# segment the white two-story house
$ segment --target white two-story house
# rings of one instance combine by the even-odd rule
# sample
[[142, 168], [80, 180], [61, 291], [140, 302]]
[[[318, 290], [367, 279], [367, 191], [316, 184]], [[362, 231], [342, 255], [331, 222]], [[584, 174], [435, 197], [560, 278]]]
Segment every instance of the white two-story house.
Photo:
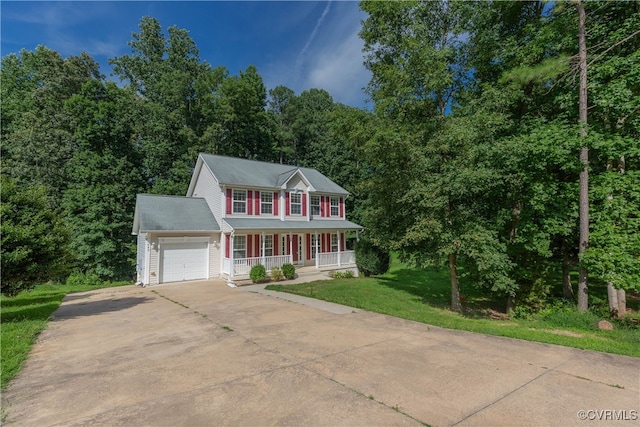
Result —
[[137, 280], [145, 285], [212, 278], [226, 278], [230, 283], [247, 277], [252, 266], [262, 263], [268, 271], [289, 262], [297, 267], [322, 268], [355, 268], [355, 256], [353, 250], [346, 250], [346, 233], [361, 230], [361, 226], [346, 220], [345, 199], [350, 195], [347, 191], [314, 169], [206, 154], [199, 154], [186, 197], [138, 194], [132, 233], [137, 236]]

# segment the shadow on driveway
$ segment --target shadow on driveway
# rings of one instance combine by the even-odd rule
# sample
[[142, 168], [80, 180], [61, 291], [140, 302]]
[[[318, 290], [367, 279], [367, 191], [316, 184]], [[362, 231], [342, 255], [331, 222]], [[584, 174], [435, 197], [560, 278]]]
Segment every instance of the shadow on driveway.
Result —
[[124, 298], [117, 298], [106, 300], [101, 300], [85, 302], [69, 303], [61, 305], [59, 309], [54, 314], [54, 320], [70, 319], [79, 317], [90, 316], [104, 313], [125, 310], [144, 303], [151, 302], [154, 298], [144, 297], [126, 297]]

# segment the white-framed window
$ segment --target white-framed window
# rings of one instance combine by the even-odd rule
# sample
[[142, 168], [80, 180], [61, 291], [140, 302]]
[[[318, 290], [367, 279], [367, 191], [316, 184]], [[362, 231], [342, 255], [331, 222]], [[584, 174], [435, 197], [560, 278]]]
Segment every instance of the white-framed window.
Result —
[[339, 197], [331, 197], [330, 200], [330, 215], [333, 216], [339, 216]]
[[233, 253], [234, 259], [246, 258], [246, 235], [234, 235], [233, 249]]
[[321, 213], [320, 206], [320, 196], [310, 196], [310, 201], [311, 215], [316, 216], [320, 216], [320, 211]]
[[264, 251], [263, 256], [273, 256], [273, 235], [265, 235], [264, 238]]
[[300, 193], [292, 193], [294, 192], [290, 193], [290, 214], [293, 215], [302, 215], [302, 194]]
[[245, 214], [247, 211], [247, 194], [246, 190], [239, 190], [233, 189], [233, 214]]
[[272, 214], [273, 212], [273, 193], [271, 192], [262, 192], [260, 193], [261, 205], [261, 214]]
[[331, 252], [338, 252], [338, 235], [337, 233], [335, 234], [331, 234]]
[[283, 235], [281, 239], [281, 246], [280, 244], [281, 251], [281, 255], [287, 255], [288, 249], [287, 240], [287, 236], [285, 235]]
[[311, 259], [315, 259], [316, 257], [316, 252], [320, 252], [321, 248], [319, 246], [319, 240], [317, 235], [312, 233], [311, 238]]

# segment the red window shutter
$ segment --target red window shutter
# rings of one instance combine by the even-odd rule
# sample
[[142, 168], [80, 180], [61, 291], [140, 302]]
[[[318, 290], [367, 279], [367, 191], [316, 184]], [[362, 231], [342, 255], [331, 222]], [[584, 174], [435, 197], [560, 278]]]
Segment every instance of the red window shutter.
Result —
[[255, 257], [260, 257], [261, 255], [261, 244], [260, 235], [256, 234], [257, 235], [254, 235], [255, 242], [254, 251]]
[[273, 195], [273, 205], [274, 203], [273, 210], [275, 216], [279, 215], [278, 214], [279, 202], [279, 194], [276, 192], [274, 192]]
[[343, 233], [341, 233], [341, 251], [345, 251], [345, 234]]
[[248, 215], [252, 215], [253, 201], [253, 193], [250, 189], [248, 192], [247, 190], [247, 213]]
[[226, 240], [225, 241], [225, 256], [226, 258], [230, 258], [230, 235], [226, 234], [228, 235], [225, 235]]
[[232, 195], [232, 189], [227, 189], [226, 192], [226, 214], [232, 214], [232, 202], [233, 204]]
[[290, 214], [290, 195], [288, 191], [286, 194], [286, 200], [285, 213], [288, 217]]
[[257, 215], [261, 215], [261, 193], [257, 191], [255, 193], [255, 203], [254, 214]]
[[305, 216], [307, 215], [307, 198], [306, 194], [303, 193], [301, 196], [302, 202], [302, 215]]
[[252, 257], [252, 248], [253, 250], [252, 244], [253, 242], [252, 235], [247, 235], [246, 238], [246, 256], [247, 258]]
[[279, 255], [278, 246], [278, 236], [279, 235], [275, 234], [273, 236], [273, 254], [274, 256]]
[[307, 259], [311, 259], [311, 236], [310, 234], [306, 234], [306, 243], [307, 241], [306, 247], [307, 245], [306, 249]]
[[331, 216], [330, 205], [330, 197], [328, 196], [326, 197], [325, 198], [325, 215], [326, 217], [330, 217]]
[[320, 216], [322, 217], [326, 216], [324, 214], [324, 196], [320, 196]]
[[341, 218], [344, 218], [344, 199], [342, 196], [339, 201], [339, 213]]

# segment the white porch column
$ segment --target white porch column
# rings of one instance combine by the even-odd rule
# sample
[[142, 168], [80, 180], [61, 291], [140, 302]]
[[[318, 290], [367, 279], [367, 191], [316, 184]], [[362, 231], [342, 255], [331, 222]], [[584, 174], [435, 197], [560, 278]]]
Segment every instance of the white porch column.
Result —
[[262, 264], [266, 269], [265, 251], [265, 234], [266, 233], [262, 232], [262, 253]]
[[293, 241], [292, 234], [293, 233], [289, 232], [289, 249], [290, 263], [292, 264], [294, 263], [293, 256]]
[[337, 233], [338, 255], [338, 266], [341, 266], [341, 239], [340, 232], [338, 229]]
[[229, 250], [230, 258], [229, 257], [230, 265], [229, 281], [232, 285], [233, 284], [234, 272], [235, 268], [234, 263], [234, 234], [233, 231], [230, 235], [230, 246]]
[[315, 248], [312, 249], [315, 251], [315, 260], [316, 268], [319, 268], [319, 257], [318, 238], [318, 233], [316, 230], [315, 235]]

